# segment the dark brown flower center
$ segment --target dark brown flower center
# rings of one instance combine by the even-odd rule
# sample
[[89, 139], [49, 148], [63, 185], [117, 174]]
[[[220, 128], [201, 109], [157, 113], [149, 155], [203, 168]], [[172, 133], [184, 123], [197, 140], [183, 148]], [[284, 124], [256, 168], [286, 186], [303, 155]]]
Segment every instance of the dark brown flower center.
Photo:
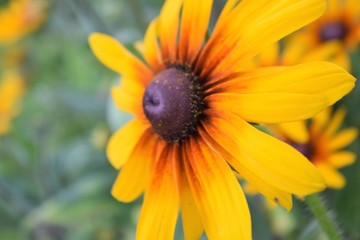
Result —
[[151, 123], [154, 130], [156, 132], [166, 140], [170, 142], [180, 141], [196, 132], [196, 127], [202, 115], [204, 109], [203, 94], [198, 78], [195, 76], [190, 68], [180, 65], [173, 65], [157, 74], [147, 87], [143, 97], [143, 108], [146, 116]]
[[346, 37], [348, 32], [348, 28], [346, 24], [340, 21], [336, 22], [333, 22], [325, 24], [320, 30], [319, 35], [320, 41], [323, 42], [334, 40], [344, 40]]

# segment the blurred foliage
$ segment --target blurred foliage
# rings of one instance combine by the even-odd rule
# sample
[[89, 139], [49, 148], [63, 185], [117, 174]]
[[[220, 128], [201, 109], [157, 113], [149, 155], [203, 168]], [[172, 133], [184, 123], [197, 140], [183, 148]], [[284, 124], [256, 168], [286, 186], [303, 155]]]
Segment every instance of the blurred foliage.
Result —
[[[110, 133], [116, 129], [130, 117], [116, 110], [109, 98], [109, 88], [118, 81], [118, 76], [104, 67], [95, 59], [88, 46], [87, 37], [90, 32], [96, 31], [110, 33], [129, 45], [134, 41], [141, 39], [148, 23], [159, 11], [162, 4], [161, 0], [55, 0], [50, 3], [48, 18], [41, 29], [20, 42], [26, 53], [23, 70], [27, 80], [27, 89], [22, 104], [22, 113], [15, 119], [11, 132], [6, 136], [0, 137], [0, 239], [60, 239], [97, 239], [101, 240], [114, 239], [133, 239], [139, 210], [142, 199], [130, 204], [118, 203], [110, 194], [110, 190], [117, 173], [109, 164], [105, 155], [105, 145]], [[254, 239], [323, 239], [323, 235], [302, 202], [295, 199], [294, 209], [289, 213], [279, 208], [268, 210], [261, 196], [248, 197], [252, 215]], [[321, 195], [326, 199], [347, 239], [360, 239], [360, 162], [342, 170], [348, 181], [347, 185], [342, 191], [328, 190]], [[359, 86], [339, 103], [348, 107], [347, 125], [360, 127], [360, 113], [358, 106], [360, 101]], [[355, 76], [360, 77], [360, 50], [352, 55]], [[360, 154], [360, 142], [358, 139], [350, 148]], [[176, 239], [182, 239], [181, 222], [176, 230]], [[214, 7], [219, 11], [220, 5]]]

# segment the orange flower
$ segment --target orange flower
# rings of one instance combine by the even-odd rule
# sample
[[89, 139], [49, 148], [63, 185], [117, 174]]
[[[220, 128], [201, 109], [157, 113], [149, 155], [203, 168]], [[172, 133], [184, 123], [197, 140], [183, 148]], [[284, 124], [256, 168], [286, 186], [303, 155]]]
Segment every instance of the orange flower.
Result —
[[143, 44], [143, 62], [125, 49], [123, 45], [113, 38], [96, 32], [89, 37], [90, 45], [94, 53], [103, 64], [122, 75], [121, 86], [113, 88], [112, 95], [118, 107], [133, 114], [134, 118], [111, 137], [107, 147], [107, 154], [112, 165], [121, 171], [112, 189], [112, 195], [120, 201], [131, 202], [146, 191], [136, 234], [136, 239], [172, 239], [180, 207], [186, 239], [196, 239], [200, 237], [204, 229], [209, 239], [251, 239], [251, 220], [246, 200], [234, 174], [235, 170], [269, 199], [275, 199], [290, 210], [292, 203], [291, 194], [307, 195], [324, 189], [323, 179], [314, 166], [302, 155], [286, 144], [254, 128], [249, 122], [260, 123], [275, 123], [307, 119], [337, 101], [354, 87], [354, 78], [338, 66], [325, 62], [306, 63], [292, 67], [280, 67], [246, 70], [254, 56], [283, 37], [317, 18], [325, 10], [325, 0], [292, 1], [288, 0], [241, 0], [228, 0], [208, 41], [204, 43], [204, 37], [207, 30], [213, 0], [166, 0], [159, 17], [152, 22], [146, 32]]

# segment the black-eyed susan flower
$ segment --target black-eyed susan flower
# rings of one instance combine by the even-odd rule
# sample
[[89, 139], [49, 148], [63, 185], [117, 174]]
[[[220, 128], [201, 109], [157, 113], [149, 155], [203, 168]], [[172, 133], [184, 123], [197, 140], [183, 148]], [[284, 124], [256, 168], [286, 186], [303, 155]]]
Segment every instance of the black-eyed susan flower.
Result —
[[301, 32], [299, 34], [303, 35], [312, 46], [313, 48], [318, 47], [325, 43], [332, 41], [336, 41], [340, 43], [345, 53], [351, 50], [357, 46], [360, 40], [360, 1], [356, 0], [329, 0], [328, 8], [324, 15], [316, 21], [309, 25]]
[[311, 120], [292, 123], [281, 124], [277, 126], [275, 132], [280, 138], [296, 148], [316, 166], [324, 178], [327, 186], [331, 188], [339, 189], [344, 187], [346, 180], [342, 174], [338, 170], [343, 167], [352, 164], [356, 159], [355, 153], [343, 149], [355, 140], [358, 134], [357, 128], [352, 127], [339, 130], [345, 116], [345, 110], [341, 108], [332, 114], [331, 109], [327, 109], [317, 115]]
[[45, 17], [44, 6], [45, 8], [45, 0], [0, 0], [0, 44], [5, 44], [13, 42], [17, 40], [27, 34], [33, 31], [39, 27], [43, 21]]
[[122, 75], [121, 86], [113, 88], [112, 95], [118, 107], [133, 114], [134, 118], [111, 137], [107, 147], [107, 154], [113, 166], [121, 171], [112, 189], [113, 196], [121, 201], [130, 202], [145, 192], [136, 235], [137, 239], [172, 239], [178, 215], [180, 209], [186, 239], [197, 239], [205, 231], [209, 239], [251, 239], [251, 220], [246, 200], [234, 173], [237, 172], [269, 198], [274, 199], [287, 208], [291, 208], [291, 194], [304, 195], [319, 191], [325, 187], [322, 177], [313, 165], [302, 155], [286, 144], [254, 128], [250, 123], [274, 123], [292, 121], [309, 118], [338, 100], [354, 87], [354, 78], [338, 66], [324, 62], [307, 63], [291, 67], [280, 67], [246, 70], [255, 55], [283, 37], [317, 18], [325, 10], [325, 0], [305, 0], [301, 1], [279, 0], [273, 1], [229, 0], [224, 7], [208, 41], [203, 41], [207, 30], [212, 6], [212, 0], [166, 0], [159, 16], [150, 25], [145, 34], [143, 61], [127, 51], [121, 43], [107, 35], [95, 33], [90, 36], [90, 45], [94, 53], [103, 64]]

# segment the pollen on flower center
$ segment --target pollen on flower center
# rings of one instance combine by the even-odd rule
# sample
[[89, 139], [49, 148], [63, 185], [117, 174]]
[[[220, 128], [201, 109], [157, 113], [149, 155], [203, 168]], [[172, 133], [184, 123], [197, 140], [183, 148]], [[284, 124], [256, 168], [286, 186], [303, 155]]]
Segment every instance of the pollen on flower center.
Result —
[[321, 28], [319, 33], [320, 41], [324, 42], [334, 40], [344, 40], [348, 32], [348, 28], [345, 23], [341, 22], [332, 22], [325, 25]]
[[202, 115], [204, 108], [203, 95], [200, 83], [190, 68], [182, 65], [172, 65], [157, 74], [147, 87], [143, 97], [143, 107], [145, 115], [151, 123], [154, 130], [156, 132], [166, 140], [171, 142], [176, 141], [180, 141], [196, 132], [196, 126]]

